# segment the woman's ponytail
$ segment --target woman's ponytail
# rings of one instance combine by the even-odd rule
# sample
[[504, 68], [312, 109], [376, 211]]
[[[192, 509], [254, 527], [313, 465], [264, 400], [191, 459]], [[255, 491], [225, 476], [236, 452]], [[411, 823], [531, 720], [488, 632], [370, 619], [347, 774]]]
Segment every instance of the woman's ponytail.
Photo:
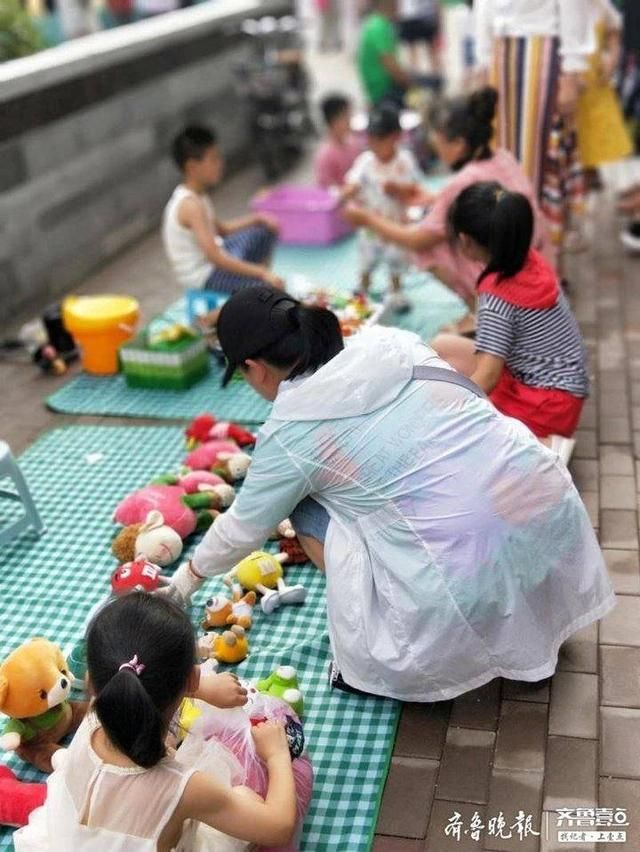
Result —
[[466, 155], [451, 167], [457, 171], [473, 159], [488, 159], [492, 154], [490, 143], [494, 133], [493, 123], [499, 94], [494, 88], [487, 86], [470, 94], [451, 98], [435, 106], [430, 115], [430, 122], [433, 129], [449, 140], [462, 139], [467, 150]]
[[137, 765], [148, 768], [158, 763], [165, 755], [164, 739], [168, 723], [167, 715], [183, 695], [194, 665], [195, 647], [193, 628], [184, 610], [165, 598], [141, 592], [133, 592], [108, 604], [100, 609], [89, 626], [87, 634], [87, 659], [90, 684], [95, 696], [93, 707], [109, 741]]
[[508, 278], [518, 273], [523, 267], [530, 249], [534, 231], [534, 216], [530, 202], [523, 194], [506, 190], [498, 182], [479, 182], [468, 187], [460, 193], [451, 206], [448, 215], [449, 227], [454, 237], [464, 234], [472, 239], [489, 254], [489, 261], [481, 276], [481, 281], [487, 274], [496, 273], [500, 279]]
[[263, 359], [272, 365], [281, 369], [289, 370], [288, 379], [292, 379], [310, 372], [314, 372], [333, 358], [344, 348], [343, 338], [338, 319], [333, 312], [325, 308], [295, 303], [286, 310], [290, 330], [277, 341], [258, 352], [252, 357]]

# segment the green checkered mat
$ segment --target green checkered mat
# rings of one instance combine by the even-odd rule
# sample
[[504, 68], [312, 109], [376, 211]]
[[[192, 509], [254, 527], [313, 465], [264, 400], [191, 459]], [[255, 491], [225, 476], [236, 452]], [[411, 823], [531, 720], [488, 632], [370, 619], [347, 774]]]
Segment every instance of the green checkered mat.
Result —
[[[109, 576], [116, 564], [108, 548], [115, 529], [110, 517], [120, 499], [158, 474], [176, 467], [184, 452], [182, 431], [175, 427], [141, 427], [73, 426], [46, 433], [19, 460], [49, 530], [40, 538], [29, 532], [4, 548], [0, 576], [0, 598], [3, 604], [0, 651], [3, 657], [22, 642], [36, 635], [45, 635], [67, 649], [81, 636], [88, 611], [108, 593]], [[304, 606], [283, 608], [267, 618], [258, 607], [250, 635], [251, 656], [235, 670], [248, 677], [266, 676], [277, 664], [293, 664], [298, 670], [305, 699], [305, 728], [316, 775], [312, 805], [306, 821], [302, 848], [316, 852], [343, 850], [357, 852], [369, 849], [399, 714], [399, 704], [390, 700], [358, 697], [329, 690], [326, 673], [330, 656], [325, 614], [324, 577], [309, 565], [289, 568], [290, 578], [307, 586], [308, 598]], [[192, 616], [195, 625], [202, 616], [204, 599], [222, 583], [218, 579], [209, 581], [194, 600]], [[40, 773], [6, 753], [1, 758], [13, 766], [22, 780], [40, 780]], [[12, 848], [10, 829], [0, 829], [0, 851]]]
[[[220, 388], [222, 368], [212, 362], [212, 370], [209, 376], [188, 390], [176, 391], [128, 388], [123, 376], [102, 377], [80, 374], [46, 400], [49, 407], [61, 413], [160, 418], [191, 418], [206, 410], [212, 410], [218, 418], [253, 424], [263, 422], [268, 415], [270, 406], [242, 382], [234, 382], [225, 389]], [[328, 247], [318, 248], [278, 247], [274, 268], [292, 284], [297, 276], [317, 284], [351, 292], [357, 285], [357, 240], [352, 237]], [[420, 334], [425, 340], [430, 339], [443, 324], [456, 320], [466, 312], [466, 308], [458, 298], [429, 274], [415, 271], [406, 276], [405, 291], [414, 308], [406, 314], [393, 316], [393, 323]], [[166, 316], [177, 321], [184, 320], [184, 303], [181, 299], [166, 312]], [[374, 278], [373, 294], [383, 295], [387, 285], [383, 271], [379, 271]]]

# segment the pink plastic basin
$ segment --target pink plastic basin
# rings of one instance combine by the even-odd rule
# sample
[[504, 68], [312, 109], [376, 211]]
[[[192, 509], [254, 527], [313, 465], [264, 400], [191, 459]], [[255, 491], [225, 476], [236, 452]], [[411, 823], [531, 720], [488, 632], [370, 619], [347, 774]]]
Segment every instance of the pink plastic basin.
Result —
[[286, 185], [258, 195], [251, 201], [251, 207], [254, 211], [268, 213], [276, 218], [280, 226], [280, 243], [292, 245], [327, 245], [352, 232], [352, 227], [342, 216], [335, 196], [326, 190], [318, 187]]

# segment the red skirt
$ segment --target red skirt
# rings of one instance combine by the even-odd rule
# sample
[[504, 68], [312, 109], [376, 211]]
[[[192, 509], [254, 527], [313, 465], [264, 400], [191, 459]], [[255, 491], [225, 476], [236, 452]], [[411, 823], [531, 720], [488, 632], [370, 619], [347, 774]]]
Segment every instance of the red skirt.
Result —
[[566, 437], [571, 437], [577, 428], [584, 402], [584, 398], [579, 398], [563, 390], [531, 387], [520, 382], [505, 368], [502, 373], [499, 382], [489, 396], [492, 402], [501, 413], [519, 420], [528, 426], [537, 437], [545, 437], [552, 434], [556, 434]]

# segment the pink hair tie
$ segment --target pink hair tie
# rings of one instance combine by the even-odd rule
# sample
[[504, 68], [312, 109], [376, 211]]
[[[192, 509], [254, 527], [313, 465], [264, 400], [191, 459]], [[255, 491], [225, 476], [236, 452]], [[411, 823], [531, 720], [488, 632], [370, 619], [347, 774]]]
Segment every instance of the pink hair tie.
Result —
[[128, 662], [124, 663], [119, 667], [119, 671], [126, 669], [131, 669], [138, 677], [144, 671], [145, 665], [138, 662], [137, 654]]

